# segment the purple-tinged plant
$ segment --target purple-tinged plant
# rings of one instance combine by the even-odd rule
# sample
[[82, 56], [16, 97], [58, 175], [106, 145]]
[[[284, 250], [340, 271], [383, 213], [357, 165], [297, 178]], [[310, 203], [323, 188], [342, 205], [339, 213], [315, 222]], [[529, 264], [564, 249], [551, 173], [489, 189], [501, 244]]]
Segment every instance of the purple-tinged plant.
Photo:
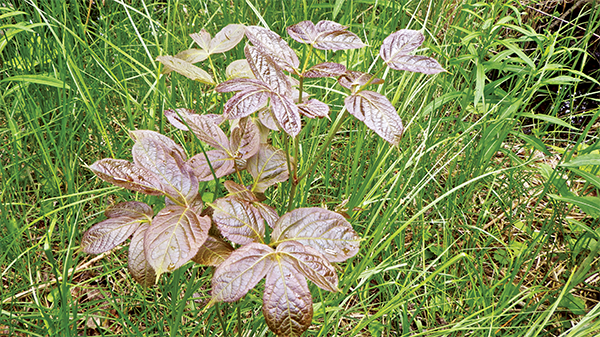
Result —
[[[402, 29], [383, 40], [379, 55], [385, 63], [374, 75], [348, 69], [340, 63], [326, 62], [310, 65], [312, 49], [339, 50], [361, 48], [365, 46], [358, 36], [335, 22], [321, 21], [316, 24], [306, 21], [287, 27], [288, 34], [295, 40], [307, 45], [306, 57], [301, 63], [293, 49], [276, 33], [258, 26], [228, 25], [213, 38], [204, 30], [190, 36], [201, 49], [188, 49], [174, 56], [158, 56], [167, 73], [173, 71], [208, 85], [215, 85], [217, 93], [237, 92], [224, 103], [223, 115], [199, 114], [187, 109], [166, 110], [165, 117], [176, 129], [192, 132], [197, 139], [213, 149], [188, 157], [182, 147], [169, 138], [152, 131], [130, 131], [135, 142], [132, 151], [133, 162], [117, 159], [102, 159], [89, 166], [100, 179], [146, 195], [165, 195], [165, 207], [155, 215], [150, 205], [136, 201], [122, 202], [105, 210], [107, 219], [95, 225], [84, 234], [81, 246], [84, 252], [96, 254], [110, 250], [132, 237], [129, 249], [129, 269], [135, 280], [145, 286], [153, 285], [162, 273], [173, 271], [189, 261], [216, 267], [213, 277], [211, 305], [221, 301], [237, 301], [266, 277], [262, 311], [269, 328], [280, 336], [300, 336], [312, 322], [312, 300], [307, 280], [328, 291], [338, 292], [338, 277], [331, 262], [342, 262], [354, 256], [358, 251], [361, 239], [342, 215], [320, 208], [294, 208], [296, 186], [315, 167], [349, 112], [391, 145], [398, 146], [404, 129], [393, 104], [383, 95], [363, 88], [384, 83], [377, 75], [386, 68], [433, 74], [446, 71], [433, 58], [411, 54], [424, 42], [424, 36], [418, 31]], [[335, 77], [339, 85], [349, 90], [341, 117], [337, 118], [317, 154], [300, 175], [290, 148], [298, 155], [298, 138], [302, 137], [302, 117], [328, 117], [330, 106], [304, 92], [304, 80], [318, 77]], [[264, 194], [269, 187], [287, 181], [291, 184], [287, 212], [279, 217], [276, 208], [265, 203]], [[245, 59], [233, 61], [219, 77], [210, 56], [228, 51], [240, 42], [245, 34], [251, 44], [244, 47]], [[226, 180], [223, 184], [229, 195], [204, 204], [198, 190], [199, 182], [233, 175], [237, 181]], [[268, 144], [268, 130], [282, 130], [290, 135], [294, 146], [282, 150]], [[209, 59], [213, 75], [194, 64]]]

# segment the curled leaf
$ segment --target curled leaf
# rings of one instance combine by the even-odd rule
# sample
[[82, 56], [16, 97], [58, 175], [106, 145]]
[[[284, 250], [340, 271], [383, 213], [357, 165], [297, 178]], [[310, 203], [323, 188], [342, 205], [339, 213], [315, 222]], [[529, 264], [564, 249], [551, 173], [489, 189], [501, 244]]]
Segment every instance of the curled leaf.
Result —
[[272, 261], [271, 254], [275, 251], [267, 245], [256, 243], [251, 243], [237, 249], [222, 263], [215, 270], [212, 280], [212, 298], [211, 302], [219, 302], [221, 301], [232, 302], [237, 300], [244, 296], [250, 289], [254, 288], [259, 281], [264, 278], [267, 273], [272, 267]]
[[244, 36], [245, 30], [245, 26], [240, 24], [229, 24], [218, 32], [215, 36], [210, 43], [210, 54], [221, 53], [225, 52], [233, 48], [241, 41]]
[[227, 79], [242, 78], [248, 78], [253, 79], [255, 77], [251, 70], [247, 60], [245, 59], [239, 59], [241, 60], [236, 60], [232, 62], [227, 66], [226, 71], [226, 75]]
[[283, 215], [276, 224], [271, 236], [273, 244], [281, 243], [292, 240], [297, 241], [304, 245], [314, 248], [328, 260], [332, 262], [341, 262], [355, 255], [358, 251], [360, 243], [360, 239], [350, 224], [344, 217], [337, 213], [320, 208], [299, 208]]
[[280, 336], [301, 336], [303, 332], [307, 330], [312, 321], [313, 311], [311, 294], [306, 279], [302, 273], [298, 272], [294, 266], [294, 260], [288, 256], [278, 254], [269, 273], [266, 276], [265, 288], [263, 296], [263, 313], [265, 320], [271, 331]]
[[149, 226], [147, 224], [139, 227], [133, 235], [129, 248], [128, 257], [128, 269], [135, 280], [143, 286], [147, 287], [155, 284], [156, 280], [156, 275], [153, 269], [147, 261], [144, 252], [144, 239], [146, 231]]
[[257, 154], [248, 160], [247, 169], [254, 179], [251, 191], [262, 193], [270, 186], [279, 182], [287, 181], [289, 175], [285, 153], [282, 151], [267, 144], [262, 144]]
[[205, 242], [199, 249], [195, 256], [191, 259], [195, 262], [199, 264], [211, 266], [218, 266], [228, 258], [234, 250], [231, 245], [220, 238], [210, 235], [209, 234]]
[[165, 272], [171, 272], [180, 267], [194, 257], [200, 247], [206, 240], [211, 223], [210, 218], [206, 216], [200, 217], [190, 209], [182, 206], [167, 206], [156, 215], [146, 232], [144, 240], [144, 246], [146, 259], [158, 276]]
[[163, 56], [159, 56], [156, 60], [162, 63], [168, 70], [177, 72], [178, 73], [193, 80], [201, 82], [207, 84], [214, 85], [215, 83], [210, 74], [198, 67], [189, 62], [183, 60], [169, 55], [165, 55]]
[[187, 50], [182, 51], [175, 55], [175, 57], [191, 64], [196, 63], [203, 61], [207, 59], [209, 55], [205, 50], [192, 48]]
[[386, 97], [375, 92], [369, 91], [361, 91], [349, 96], [345, 100], [345, 105], [349, 112], [357, 118], [365, 123], [369, 128], [377, 133], [381, 137], [393, 145], [398, 145], [403, 131], [403, 127], [402, 122], [395, 109]]

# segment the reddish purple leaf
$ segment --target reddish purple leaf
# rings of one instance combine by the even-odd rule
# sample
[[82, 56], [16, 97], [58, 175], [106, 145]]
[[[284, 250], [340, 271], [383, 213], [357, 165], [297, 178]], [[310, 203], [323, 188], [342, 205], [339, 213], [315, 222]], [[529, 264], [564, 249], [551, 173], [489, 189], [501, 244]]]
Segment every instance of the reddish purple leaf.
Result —
[[270, 94], [272, 112], [278, 123], [284, 131], [293, 137], [297, 136], [300, 132], [301, 128], [301, 120], [298, 108], [289, 97], [280, 95], [275, 93]]
[[95, 162], [89, 167], [99, 178], [116, 186], [125, 188], [143, 193], [149, 195], [160, 195], [166, 193], [158, 178], [150, 171], [125, 160], [107, 158]]
[[381, 137], [393, 145], [398, 145], [403, 131], [403, 127], [402, 122], [395, 109], [386, 97], [375, 92], [369, 91], [361, 91], [345, 98], [345, 105], [349, 112], [357, 118], [365, 123], [367, 127], [374, 131]]
[[255, 112], [266, 105], [268, 101], [270, 90], [266, 89], [264, 90], [251, 90], [239, 92], [227, 101], [224, 106], [224, 114], [227, 119], [237, 119], [246, 117]]
[[174, 71], [180, 74], [193, 80], [201, 82], [207, 84], [214, 85], [215, 83], [211, 75], [202, 69], [196, 66], [191, 63], [178, 58], [173, 56], [166, 55], [155, 58], [156, 60], [163, 64], [164, 67], [170, 71]]
[[146, 231], [150, 225], [144, 225], [139, 227], [135, 233], [134, 233], [129, 246], [128, 261], [128, 269], [134, 279], [144, 287], [148, 287], [154, 285], [157, 277], [153, 269], [147, 261], [144, 252], [144, 239]]
[[297, 56], [293, 50], [289, 46], [279, 35], [273, 32], [268, 29], [256, 26], [246, 27], [246, 35], [252, 44], [262, 50], [264, 54], [271, 56], [275, 62], [288, 71], [292, 72], [299, 67], [299, 61]]
[[[338, 78], [338, 83], [344, 87], [348, 89], [354, 90], [355, 87], [359, 87], [365, 85], [373, 76], [369, 74], [357, 71], [352, 71], [348, 70], [345, 74]], [[369, 83], [373, 85], [382, 84], [385, 82], [382, 79], [376, 78]]]
[[391, 61], [396, 57], [400, 55], [406, 55], [421, 46], [424, 40], [424, 36], [420, 31], [407, 29], [402, 29], [391, 34], [385, 38], [380, 49], [380, 56], [386, 63]]
[[219, 178], [234, 172], [234, 162], [228, 154], [221, 150], [212, 150], [206, 152], [206, 156], [202, 153], [198, 154], [191, 158], [188, 162], [195, 175], [199, 181], [208, 181], [213, 180], [214, 177], [206, 160], [207, 155], [217, 178]]
[[337, 287], [338, 283], [338, 278], [335, 269], [323, 255], [313, 248], [309, 246], [306, 246], [296, 241], [286, 241], [277, 246], [277, 252], [290, 254], [290, 256], [296, 261], [292, 261], [294, 267], [310, 280], [322, 289], [327, 291], [336, 292], [340, 291]]
[[325, 62], [327, 63], [321, 63], [313, 66], [301, 75], [304, 77], [310, 78], [329, 77], [337, 77], [346, 74], [346, 68], [343, 64], [335, 63]]
[[154, 213], [151, 207], [146, 204], [142, 202], [134, 201], [130, 201], [126, 202], [121, 202], [106, 209], [104, 213], [106, 217], [111, 218], [121, 217], [142, 218], [146, 218], [149, 220], [153, 217]]
[[251, 203], [234, 197], [229, 196], [224, 198], [217, 199], [212, 206], [214, 210], [212, 218], [215, 223], [223, 235], [232, 242], [243, 245], [255, 242], [263, 243], [263, 240], [265, 231], [264, 222], [256, 208], [251, 205]]
[[429, 57], [416, 55], [401, 55], [396, 57], [392, 60], [388, 62], [388, 66], [393, 69], [398, 70], [402, 70], [427, 74], [435, 74], [447, 71], [434, 59]]
[[245, 51], [246, 58], [257, 80], [261, 81], [266, 84], [273, 91], [283, 95], [289, 94], [291, 87], [291, 83], [287, 75], [284, 74], [280, 66], [275, 63], [271, 54], [265, 54], [263, 50], [256, 47], [246, 46]]
[[319, 118], [328, 117], [329, 113], [329, 106], [321, 101], [314, 99], [310, 100], [300, 104], [297, 104], [299, 111], [301, 114], [310, 118]]
[[255, 123], [251, 119], [246, 117], [246, 118], [239, 119], [237, 125], [233, 126], [231, 133], [230, 150], [232, 157], [236, 159], [248, 159], [253, 156], [258, 152], [260, 143], [260, 137], [259, 130]]
[[219, 84], [214, 90], [221, 93], [225, 92], [242, 91], [267, 90], [271, 90], [263, 81], [255, 79], [241, 78], [232, 79]]
[[295, 40], [301, 43], [307, 44], [311, 44], [314, 42], [318, 32], [314, 24], [310, 21], [303, 21], [294, 25], [287, 27], [287, 31], [290, 36]]
[[220, 238], [210, 235], [209, 234], [205, 242], [199, 249], [195, 256], [191, 259], [195, 262], [199, 264], [211, 266], [218, 266], [228, 258], [234, 250], [234, 249], [231, 245]]
[[111, 250], [123, 242], [134, 233], [141, 224], [151, 220], [147, 218], [134, 218], [122, 216], [123, 217], [110, 218], [96, 224], [84, 233], [81, 242], [81, 247], [84, 252], [88, 254], [99, 254]]
[[254, 192], [262, 193], [270, 186], [288, 179], [289, 175], [286, 156], [284, 152], [267, 144], [261, 144], [259, 151], [256, 155], [249, 159], [247, 165], [247, 169], [254, 179], [254, 183], [251, 190]]

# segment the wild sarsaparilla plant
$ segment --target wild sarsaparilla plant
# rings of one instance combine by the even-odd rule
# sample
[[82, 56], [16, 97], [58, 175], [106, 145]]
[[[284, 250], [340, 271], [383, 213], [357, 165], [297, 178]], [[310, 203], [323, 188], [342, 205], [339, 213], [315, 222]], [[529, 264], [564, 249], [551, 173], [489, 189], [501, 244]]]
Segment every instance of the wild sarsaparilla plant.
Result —
[[[340, 24], [329, 21], [312, 22], [305, 21], [286, 28], [290, 37], [307, 46], [301, 63], [295, 51], [276, 32], [257, 26], [228, 25], [213, 38], [204, 30], [191, 36], [199, 47], [183, 51], [175, 56], [161, 56], [157, 58], [168, 71], [174, 71], [194, 80], [211, 85], [220, 93], [236, 92], [225, 102], [222, 115], [200, 114], [185, 108], [165, 111], [166, 118], [176, 128], [189, 132], [212, 149], [190, 156], [172, 139], [153, 131], [143, 130], [131, 131], [133, 161], [118, 159], [102, 159], [89, 166], [98, 177], [115, 185], [145, 194], [165, 196], [164, 208], [156, 213], [149, 205], [136, 201], [122, 202], [106, 209], [107, 219], [95, 225], [84, 234], [81, 246], [85, 252], [96, 254], [108, 251], [132, 237], [129, 250], [129, 270], [135, 280], [146, 286], [154, 284], [161, 274], [175, 270], [190, 261], [216, 267], [212, 280], [212, 304], [221, 301], [232, 302], [241, 298], [264, 278], [263, 313], [270, 329], [278, 335], [299, 336], [308, 328], [312, 320], [312, 300], [307, 280], [328, 291], [338, 292], [338, 278], [332, 262], [343, 262], [357, 253], [361, 239], [342, 215], [322, 208], [294, 208], [295, 187], [303, 179], [325, 152], [348, 112], [392, 145], [398, 145], [404, 127], [394, 107], [384, 95], [363, 88], [384, 82], [376, 75], [387, 68], [433, 74], [445, 71], [438, 62], [429, 57], [411, 54], [423, 43], [424, 36], [418, 31], [404, 29], [391, 34], [382, 43], [379, 54], [384, 63], [375, 75], [350, 70], [340, 63], [326, 62], [311, 65], [313, 50], [343, 50], [366, 47], [360, 38]], [[328, 104], [310, 96], [304, 89], [304, 81], [321, 77], [335, 77], [340, 86], [349, 90], [343, 110], [335, 121], [318, 155], [300, 169], [295, 160], [302, 129], [302, 117], [319, 118], [330, 116]], [[210, 56], [233, 49], [245, 35], [250, 43], [244, 47], [245, 59], [233, 61], [225, 70], [225, 81], [219, 82], [220, 76]], [[286, 213], [280, 216], [274, 207], [265, 202], [264, 193], [269, 187], [287, 181], [292, 184]], [[204, 205], [199, 191], [199, 182], [228, 177], [223, 184], [229, 194]], [[268, 144], [271, 131], [284, 130], [293, 144], [282, 150]], [[207, 60], [213, 75], [193, 64]]]

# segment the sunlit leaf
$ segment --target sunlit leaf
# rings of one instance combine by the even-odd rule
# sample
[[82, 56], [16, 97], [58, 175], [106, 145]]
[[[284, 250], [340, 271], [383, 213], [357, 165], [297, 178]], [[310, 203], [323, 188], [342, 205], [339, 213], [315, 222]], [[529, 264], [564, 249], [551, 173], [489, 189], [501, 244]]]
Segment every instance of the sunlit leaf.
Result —
[[150, 171], [125, 160], [106, 158], [95, 162], [89, 167], [99, 178], [116, 186], [140, 192], [149, 195], [160, 195], [165, 193], [165, 192], [158, 178]]
[[264, 278], [267, 273], [272, 267], [273, 264], [271, 254], [275, 251], [267, 245], [256, 243], [251, 243], [237, 249], [222, 263], [215, 270], [212, 280], [212, 298], [211, 302], [219, 302], [221, 301], [232, 302], [237, 300], [244, 296], [250, 289], [254, 288], [259, 281]]
[[266, 83], [260, 80], [255, 79], [243, 78], [236, 78], [238, 79], [233, 79], [220, 83], [214, 90], [221, 93], [226, 92], [240, 91], [261, 90], [270, 90]]
[[338, 278], [334, 268], [324, 256], [312, 247], [304, 245], [296, 241], [286, 241], [277, 246], [277, 252], [284, 252], [289, 254], [294, 258], [290, 261], [296, 269], [302, 273], [306, 277], [322, 289], [333, 292], [340, 291], [337, 287], [338, 283]]
[[198, 193], [198, 181], [192, 170], [184, 160], [175, 152], [165, 147], [162, 141], [149, 137], [136, 141], [132, 149], [132, 153], [135, 164], [151, 171], [159, 180], [166, 194], [182, 202], [187, 202], [193, 200]]
[[187, 208], [180, 206], [167, 206], [156, 215], [153, 220], [145, 235], [144, 244], [146, 259], [153, 268], [157, 275], [175, 270], [193, 258], [206, 240], [211, 223], [209, 216], [200, 217], [194, 212]]
[[248, 78], [253, 79], [255, 77], [251, 70], [247, 60], [245, 59], [239, 59], [241, 60], [236, 60], [232, 62], [227, 66], [226, 71], [226, 75], [227, 79], [242, 78]]
[[144, 252], [144, 239], [146, 231], [149, 225], [144, 225], [139, 227], [135, 233], [134, 233], [129, 246], [128, 261], [128, 269], [135, 280], [143, 286], [147, 287], [155, 284], [156, 280], [156, 275], [153, 269], [147, 261]]
[[212, 218], [215, 223], [223, 235], [232, 242], [242, 245], [248, 244], [254, 242], [258, 242], [262, 243], [265, 231], [264, 221], [255, 207], [250, 204], [252, 203], [230, 196], [223, 198], [217, 199], [212, 206], [214, 210]]
[[275, 224], [279, 218], [279, 216], [274, 208], [270, 206], [263, 204], [259, 202], [253, 202], [253, 206], [257, 209], [261, 216], [269, 226], [269, 227], [274, 228]]
[[175, 152], [178, 156], [184, 160], [186, 159], [186, 154], [183, 148], [178, 144], [170, 138], [155, 131], [149, 130], [130, 130], [129, 134], [132, 139], [137, 142], [141, 141], [143, 139], [148, 138], [157, 143], [161, 145], [164, 149], [168, 151]]
[[303, 21], [294, 25], [287, 27], [287, 31], [290, 37], [297, 41], [301, 43], [308, 44], [312, 44], [315, 40], [318, 32], [313, 22], [309, 21]]
[[365, 123], [367, 127], [376, 132], [381, 137], [393, 145], [398, 145], [403, 131], [403, 127], [402, 122], [395, 109], [386, 97], [375, 92], [369, 91], [361, 91], [349, 96], [345, 100], [345, 105], [349, 113]]
[[288, 179], [289, 175], [285, 153], [282, 151], [267, 144], [261, 144], [259, 151], [256, 155], [249, 159], [247, 165], [247, 169], [254, 179], [254, 183], [251, 190], [254, 192], [263, 192], [270, 186]]
[[272, 243], [280, 243], [293, 240], [297, 241], [304, 245], [314, 248], [328, 260], [332, 262], [341, 262], [355, 255], [358, 251], [360, 243], [360, 239], [348, 221], [340, 214], [320, 208], [299, 208], [283, 215], [277, 222], [271, 235]]
[[220, 238], [210, 235], [209, 234], [205, 242], [199, 249], [195, 256], [191, 259], [195, 262], [199, 264], [211, 266], [218, 266], [228, 258], [234, 250], [231, 245]]
[[226, 188], [230, 195], [238, 199], [250, 202], [258, 202], [258, 200], [254, 194], [247, 188], [232, 181], [228, 180], [223, 183], [224, 187]]
[[294, 268], [293, 259], [284, 254], [278, 254], [271, 265], [273, 265], [266, 277], [265, 288], [263, 296], [263, 313], [265, 320], [271, 331], [280, 336], [301, 336], [303, 332], [307, 330], [312, 321], [313, 310], [312, 305], [312, 298], [307, 283], [306, 278]]
[[289, 95], [291, 88], [291, 83], [287, 75], [284, 74], [280, 66], [274, 62], [273, 55], [265, 54], [263, 50], [252, 46], [246, 46], [245, 51], [246, 58], [252, 71], [254, 74], [257, 80], [264, 82], [273, 91], [283, 95]]
[[134, 201], [128, 201], [126, 202], [121, 202], [106, 209], [104, 213], [106, 217], [111, 218], [121, 217], [142, 218], [148, 218], [149, 221], [154, 215], [152, 208], [146, 204], [142, 202]]
[[312, 118], [319, 118], [328, 117], [329, 113], [329, 106], [321, 101], [314, 99], [310, 99], [310, 100], [297, 105], [300, 113], [305, 116]]
[[335, 31], [342, 30], [346, 30], [348, 27], [340, 24], [336, 22], [328, 20], [324, 20], [320, 21], [315, 25], [316, 29], [320, 32]]
[[192, 64], [197, 63], [203, 61], [207, 59], [209, 55], [205, 50], [192, 48], [187, 50], [182, 51], [175, 55], [175, 58], [177, 58]]
[[216, 34], [214, 38], [210, 41], [210, 54], [221, 53], [225, 52], [233, 48], [241, 41], [244, 36], [245, 26], [240, 24], [229, 24]]
[[162, 56], [158, 56], [156, 60], [162, 63], [166, 69], [177, 72], [178, 73], [193, 80], [208, 84], [214, 85], [215, 83], [213, 80], [211, 75], [202, 69], [196, 66], [191, 63], [175, 57], [167, 55]]
[[[270, 130], [277, 131], [281, 130], [280, 129], [279, 125], [270, 107], [264, 107], [258, 111], [258, 118], [261, 124], [265, 127]], [[265, 141], [262, 142], [266, 142], [266, 139]]]
[[216, 149], [224, 150], [225, 151], [229, 149], [229, 141], [226, 135], [215, 121], [214, 119], [207, 115], [191, 114], [182, 114], [182, 116], [191, 129], [191, 130], [198, 138], [200, 140], [206, 143]]
[[217, 178], [219, 178], [234, 172], [234, 162], [228, 154], [221, 150], [212, 150], [207, 152], [205, 157], [204, 153], [200, 153], [191, 158], [188, 162], [195, 176], [197, 177], [198, 181], [208, 181], [213, 180], [213, 175], [206, 160], [206, 155], [208, 158]]
[[[355, 87], [359, 87], [365, 85], [373, 76], [369, 74], [357, 71], [352, 71], [348, 70], [346, 73], [338, 78], [338, 83], [342, 86], [348, 89], [352, 89]], [[383, 84], [384, 82], [382, 79], [376, 78], [369, 83], [373, 85]]]
[[399, 55], [389, 62], [388, 61], [388, 66], [393, 69], [398, 70], [402, 70], [414, 72], [418, 72], [426, 74], [435, 74], [447, 71], [434, 59], [429, 57], [416, 55]]
[[294, 51], [289, 46], [279, 35], [273, 32], [268, 29], [256, 26], [249, 26], [245, 28], [247, 37], [253, 45], [259, 48], [266, 54], [272, 57], [276, 63], [288, 71], [292, 71], [298, 68], [299, 64], [298, 58]]
[[351, 32], [344, 30], [336, 30], [332, 31], [320, 32], [317, 37], [313, 45], [315, 49], [328, 50], [340, 50], [355, 49], [364, 47], [365, 45], [357, 35]]
[[301, 75], [304, 77], [310, 78], [329, 77], [337, 77], [346, 74], [346, 67], [343, 65], [338, 63], [324, 62], [326, 63], [321, 63], [313, 66]]
[[293, 137], [297, 136], [300, 132], [301, 128], [301, 120], [298, 108], [289, 97], [280, 95], [275, 93], [271, 93], [270, 96], [272, 112], [281, 128], [288, 134]]
[[164, 116], [168, 119], [169, 123], [178, 129], [185, 131], [189, 131], [188, 127], [184, 122], [184, 116], [195, 113], [192, 109], [180, 108], [178, 109], [168, 109], [164, 111]]

